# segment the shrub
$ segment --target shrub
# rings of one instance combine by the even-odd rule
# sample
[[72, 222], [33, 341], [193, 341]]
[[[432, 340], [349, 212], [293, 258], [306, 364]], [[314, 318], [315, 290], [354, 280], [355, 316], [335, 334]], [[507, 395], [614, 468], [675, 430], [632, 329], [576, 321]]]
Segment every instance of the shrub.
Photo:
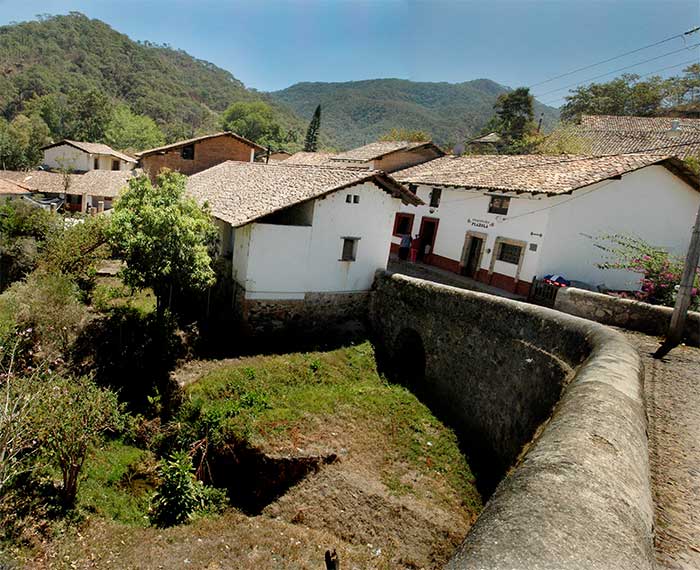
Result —
[[[610, 260], [598, 265], [604, 269], [619, 269], [631, 271], [640, 274], [641, 290], [633, 294], [636, 299], [654, 304], [669, 306], [674, 306], [679, 285], [684, 267], [684, 260], [656, 247], [652, 246], [640, 239], [632, 236], [612, 235], [603, 238], [613, 246], [598, 244], [607, 254]], [[698, 293], [700, 286], [700, 270], [696, 269], [696, 275], [692, 292], [691, 309], [696, 310], [700, 307], [700, 297]]]
[[170, 458], [162, 461], [159, 470], [161, 481], [152, 500], [152, 504], [149, 516], [152, 524], [163, 527], [171, 526], [187, 522], [192, 516], [198, 507], [198, 484], [194, 476], [192, 463], [188, 454], [183, 451], [172, 453]]
[[72, 506], [75, 501], [81, 472], [87, 456], [101, 444], [105, 435], [109, 432], [116, 432], [123, 427], [123, 417], [115, 394], [109, 390], [99, 387], [87, 377], [54, 377], [46, 389], [42, 391], [39, 405], [34, 418], [42, 451], [48, 462], [60, 470], [62, 477], [61, 495], [65, 506]]
[[79, 300], [79, 290], [71, 278], [62, 274], [50, 274], [38, 271], [33, 273], [23, 282], [16, 283], [0, 296], [0, 316], [6, 327], [14, 326], [16, 330], [31, 330], [38, 344], [37, 349], [45, 358], [54, 359], [66, 354], [70, 346], [88, 319], [88, 310]]

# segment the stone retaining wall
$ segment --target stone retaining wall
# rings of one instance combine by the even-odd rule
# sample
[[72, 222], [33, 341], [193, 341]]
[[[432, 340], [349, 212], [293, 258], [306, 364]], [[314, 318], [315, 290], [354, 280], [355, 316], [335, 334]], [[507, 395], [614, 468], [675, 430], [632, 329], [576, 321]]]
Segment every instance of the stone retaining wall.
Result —
[[[480, 479], [493, 483], [504, 474], [483, 512], [447, 568], [454, 569], [653, 569], [653, 509], [650, 489], [645, 414], [639, 356], [622, 335], [599, 324], [540, 307], [397, 275], [378, 274], [369, 313], [380, 366], [391, 378], [404, 381], [455, 430]], [[547, 422], [527, 453], [514, 466], [524, 443], [529, 442], [543, 422]]]
[[[666, 334], [673, 310], [672, 308], [654, 305], [628, 299], [624, 299], [574, 288], [562, 288], [558, 290], [554, 308], [560, 311], [604, 324], [642, 332], [653, 335], [662, 336]], [[690, 312], [686, 322], [685, 333], [685, 342], [694, 346], [700, 346], [700, 313]]]

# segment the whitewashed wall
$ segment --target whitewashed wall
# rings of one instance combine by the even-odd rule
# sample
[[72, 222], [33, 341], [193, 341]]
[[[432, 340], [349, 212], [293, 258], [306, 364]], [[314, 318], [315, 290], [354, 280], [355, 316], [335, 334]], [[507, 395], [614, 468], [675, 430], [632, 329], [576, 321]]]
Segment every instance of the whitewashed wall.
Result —
[[605, 253], [595, 245], [595, 237], [617, 233], [638, 236], [654, 246], [662, 247], [679, 256], [685, 256], [700, 198], [700, 194], [663, 166], [651, 166], [623, 176], [621, 180], [605, 182], [574, 192], [572, 196], [557, 197], [551, 201], [557, 205], [550, 210], [545, 243], [540, 260], [539, 275], [557, 271], [570, 278], [598, 285], [603, 284], [612, 289], [638, 289], [640, 276], [631, 272], [602, 270], [595, 265], [605, 260]]
[[90, 155], [69, 145], [64, 144], [44, 150], [44, 155], [43, 164], [50, 168], [60, 169], [64, 168], [73, 170], [86, 171], [93, 169], [92, 159]]
[[[305, 292], [352, 292], [368, 290], [372, 284], [376, 270], [386, 268], [392, 227], [395, 214], [399, 209], [400, 201], [372, 184], [365, 184], [331, 194], [315, 202], [312, 227], [253, 223], [235, 230], [233, 253], [233, 277], [246, 291], [246, 297], [252, 299], [303, 299]], [[344, 237], [359, 237], [356, 261], [340, 261]], [[360, 196], [359, 204], [346, 203], [346, 194]]]

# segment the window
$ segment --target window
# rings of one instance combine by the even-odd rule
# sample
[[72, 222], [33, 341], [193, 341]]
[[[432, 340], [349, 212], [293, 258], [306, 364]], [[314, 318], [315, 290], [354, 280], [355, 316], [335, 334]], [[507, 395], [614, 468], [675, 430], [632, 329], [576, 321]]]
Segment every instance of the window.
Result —
[[359, 204], [360, 198], [360, 196], [358, 195], [353, 195], [353, 203], [355, 204]]
[[182, 159], [187, 160], [194, 160], [195, 151], [194, 147], [194, 143], [189, 145], [183, 146], [181, 149], [181, 155]]
[[497, 260], [517, 265], [519, 264], [522, 248], [521, 246], [505, 243], [501, 243], [499, 248]]
[[360, 199], [359, 195], [355, 195], [347, 194], [346, 197], [346, 203], [351, 204], [359, 204]]
[[438, 188], [433, 188], [430, 195], [430, 206], [431, 208], [435, 208], [439, 207], [440, 202], [441, 198], [442, 189]]
[[491, 197], [488, 209], [489, 213], [506, 215], [508, 213], [510, 198], [501, 196], [491, 196]]
[[99, 170], [99, 158], [94, 158], [93, 167], [95, 170]]
[[360, 238], [344, 237], [343, 240], [342, 252], [340, 261], [355, 261], [357, 253], [357, 245]]
[[414, 215], [405, 213], [397, 213], [395, 218], [395, 222], [393, 231], [393, 235], [397, 236], [410, 235], [412, 232], [414, 220]]
[[119, 160], [113, 160], [112, 163], [112, 169], [113, 171], [117, 171], [120, 170], [120, 164]]
[[408, 190], [413, 193], [416, 194], [417, 190], [417, 185], [415, 184], [408, 184]]
[[347, 196], [346, 194], [346, 203], [352, 203], [352, 195], [348, 194]]

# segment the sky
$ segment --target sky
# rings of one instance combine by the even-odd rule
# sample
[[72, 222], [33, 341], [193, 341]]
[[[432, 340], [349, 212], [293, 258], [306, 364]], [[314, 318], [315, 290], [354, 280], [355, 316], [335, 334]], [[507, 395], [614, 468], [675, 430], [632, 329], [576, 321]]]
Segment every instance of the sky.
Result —
[[[279, 90], [300, 81], [345, 81], [392, 77], [423, 81], [461, 82], [484, 77], [511, 87], [531, 85], [558, 75], [667, 38], [700, 25], [700, 0], [317, 0], [119, 0], [0, 0], [0, 25], [32, 19], [38, 14], [64, 14], [74, 10], [104, 21], [134, 39], [168, 44], [226, 69], [248, 86], [263, 91]], [[683, 49], [700, 42], [700, 31], [683, 40], [679, 38], [638, 53], [531, 89], [542, 102], [559, 105], [568, 90], [550, 91], [653, 58], [659, 58], [626, 71], [644, 74], [661, 70], [661, 76], [680, 72], [683, 66], [664, 69], [687, 61], [698, 61], [700, 48]], [[614, 73], [595, 80], [606, 81], [618, 74]]]

